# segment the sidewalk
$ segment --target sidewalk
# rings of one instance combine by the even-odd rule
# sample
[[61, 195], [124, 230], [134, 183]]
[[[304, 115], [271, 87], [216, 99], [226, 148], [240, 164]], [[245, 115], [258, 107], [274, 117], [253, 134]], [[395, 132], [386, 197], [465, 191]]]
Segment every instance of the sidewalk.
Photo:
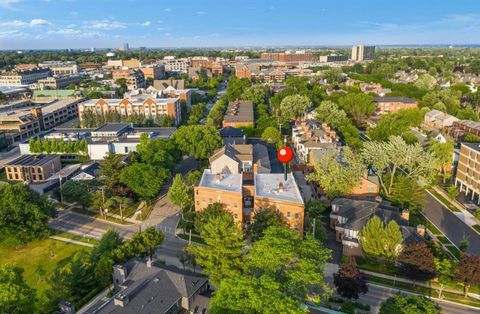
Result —
[[445, 193], [445, 191], [437, 186], [433, 186], [433, 189], [447, 200], [452, 205], [460, 211], [458, 212], [453, 212], [457, 217], [470, 227], [480, 224], [480, 221], [473, 215], [461, 204], [457, 201], [456, 200], [452, 201], [449, 196]]
[[92, 244], [79, 241], [78, 241], [71, 239], [61, 237], [57, 236], [51, 236], [48, 238], [54, 239], [56, 240], [65, 242], [79, 245], [87, 247], [94, 247], [94, 245]]

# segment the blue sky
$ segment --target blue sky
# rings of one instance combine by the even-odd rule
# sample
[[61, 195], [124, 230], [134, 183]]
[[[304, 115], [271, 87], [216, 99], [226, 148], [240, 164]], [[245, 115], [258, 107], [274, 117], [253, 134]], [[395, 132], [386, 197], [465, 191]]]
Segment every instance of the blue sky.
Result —
[[132, 46], [165, 47], [248, 46], [309, 45], [349, 45], [358, 43], [375, 44], [480, 44], [480, 4], [478, 0], [342, 0], [338, 1], [330, 0], [269, 0], [174, 0], [168, 1], [156, 0], [0, 0], [0, 49], [119, 47], [126, 41]]

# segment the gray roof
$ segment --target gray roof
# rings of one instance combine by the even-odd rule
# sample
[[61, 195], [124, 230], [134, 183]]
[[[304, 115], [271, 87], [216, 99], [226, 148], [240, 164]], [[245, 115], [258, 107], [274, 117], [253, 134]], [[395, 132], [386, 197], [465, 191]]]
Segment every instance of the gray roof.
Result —
[[126, 286], [116, 297], [120, 294], [128, 296], [130, 302], [123, 307], [115, 305], [112, 298], [105, 306], [96, 309], [93, 313], [124, 313], [128, 314], [132, 313], [166, 313], [171, 307], [179, 302], [183, 298], [189, 298], [205, 285], [209, 281], [206, 277], [166, 266], [154, 266], [148, 267], [144, 262], [137, 260], [132, 260], [125, 265], [127, 269], [127, 279], [121, 286]]
[[94, 130], [94, 132], [119, 132], [123, 130], [132, 126], [130, 123], [107, 123], [103, 125]]
[[8, 166], [42, 166], [48, 163], [52, 162], [60, 156], [58, 155], [51, 154], [53, 155], [23, 155], [13, 160], [6, 163], [5, 165]]
[[229, 126], [225, 127], [220, 130], [220, 136], [223, 137], [242, 137], [244, 136], [244, 132], [242, 129], [236, 128]]
[[480, 152], [480, 143], [472, 143], [462, 142], [461, 145], [464, 146], [468, 147], [469, 148], [478, 152]]
[[374, 102], [395, 102], [408, 103], [412, 103], [410, 104], [416, 103], [416, 100], [413, 99], [408, 97], [400, 96], [387, 96], [383, 97], [378, 96], [374, 97]]
[[248, 101], [234, 101], [230, 102], [226, 111], [224, 119], [225, 122], [247, 122], [254, 123], [254, 113], [253, 106], [252, 102]]
[[253, 146], [253, 163], [258, 165], [257, 166], [257, 172], [260, 173], [270, 173], [271, 169], [270, 160], [267, 147], [262, 144], [258, 143]]

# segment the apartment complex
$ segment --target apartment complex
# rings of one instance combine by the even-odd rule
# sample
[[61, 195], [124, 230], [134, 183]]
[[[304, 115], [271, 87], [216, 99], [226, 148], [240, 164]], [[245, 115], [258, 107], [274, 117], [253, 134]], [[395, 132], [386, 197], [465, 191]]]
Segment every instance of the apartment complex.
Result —
[[388, 96], [383, 97], [377, 96], [379, 97], [374, 97], [374, 101], [376, 105], [376, 114], [382, 114], [390, 112], [396, 112], [399, 110], [404, 109], [417, 108], [417, 101], [408, 97], [404, 97]]
[[36, 183], [46, 181], [51, 176], [61, 169], [60, 157], [57, 155], [23, 155], [18, 158], [5, 164], [5, 172], [8, 180], [10, 181], [27, 182], [25, 181]]
[[141, 70], [133, 69], [118, 69], [120, 70], [115, 70], [112, 75], [112, 77], [115, 82], [120, 79], [125, 79], [127, 87], [131, 90], [133, 89], [144, 88], [145, 86], [145, 78], [143, 73]]
[[176, 59], [175, 57], [171, 56], [166, 56], [163, 60], [162, 62], [164, 63], [166, 71], [187, 73], [190, 66], [190, 59], [188, 58], [184, 58]]
[[375, 57], [375, 46], [356, 45], [352, 47], [351, 61], [362, 61], [373, 60]]
[[136, 113], [136, 114], [154, 118], [160, 118], [165, 115], [170, 117], [173, 119], [175, 126], [179, 124], [181, 120], [181, 104], [179, 98], [155, 98], [142, 95], [137, 96], [139, 97], [120, 99], [91, 99], [78, 105], [78, 115], [81, 123], [83, 119], [83, 112], [90, 111], [97, 114], [104, 115], [109, 112], [117, 112], [121, 116], [126, 118], [131, 115]]
[[77, 117], [77, 105], [84, 99], [80, 98], [65, 98], [63, 99], [56, 99], [43, 102], [28, 100], [19, 101], [10, 103], [4, 106], [0, 107], [0, 130], [5, 131], [8, 142], [16, 141], [28, 138], [38, 133], [42, 130], [48, 130], [61, 123]]
[[304, 202], [294, 176], [289, 173], [286, 181], [282, 173], [271, 173], [270, 162], [265, 145], [257, 144], [255, 145], [227, 145], [215, 153], [210, 159], [210, 169], [205, 170], [198, 185], [194, 187], [195, 205], [195, 211], [201, 211], [211, 204], [218, 203], [230, 211], [238, 224], [246, 225], [250, 223], [256, 212], [264, 208], [273, 208], [280, 213], [291, 228], [303, 233], [304, 215]]
[[289, 63], [308, 62], [313, 61], [313, 55], [308, 53], [306, 53], [303, 51], [285, 51], [287, 52], [279, 53], [262, 53], [260, 56], [261, 59], [271, 60], [273, 61]]
[[46, 78], [50, 76], [51, 72], [49, 68], [32, 68], [34, 69], [16, 70], [5, 72], [0, 75], [0, 86], [24, 86], [33, 84], [37, 82], [38, 80]]
[[339, 138], [335, 131], [328, 126], [327, 124], [317, 120], [306, 120], [299, 122], [295, 122], [295, 125], [292, 129], [292, 142], [298, 156], [303, 163], [312, 163], [315, 159], [314, 152], [320, 150], [325, 151], [334, 150], [339, 142]]
[[477, 199], [477, 203], [480, 204], [480, 143], [461, 143], [458, 164], [456, 171], [455, 184], [459, 188], [461, 192], [465, 192], [466, 195], [471, 197], [472, 200]]
[[324, 56], [320, 56], [319, 58], [319, 62], [323, 62], [327, 63], [334, 62], [344, 62], [348, 61], [349, 58], [347, 56], [339, 55], [328, 55]]
[[79, 67], [76, 62], [72, 61], [46, 61], [38, 64], [39, 67], [44, 68], [50, 68], [51, 71], [53, 75], [71, 75], [78, 74], [80, 68]]
[[242, 127], [248, 127], [254, 125], [254, 112], [253, 103], [249, 101], [241, 101], [237, 100], [229, 103], [224, 117], [223, 124], [223, 128], [228, 126], [237, 128]]
[[435, 128], [440, 130], [453, 125], [455, 121], [456, 122], [461, 120], [453, 116], [438, 110], [435, 109], [425, 113], [424, 120], [424, 125], [430, 127]]
[[165, 67], [162, 63], [158, 65], [152, 65], [141, 67], [140, 69], [143, 73], [145, 79], [149, 79], [148, 78], [156, 80], [157, 79], [163, 79], [165, 76]]

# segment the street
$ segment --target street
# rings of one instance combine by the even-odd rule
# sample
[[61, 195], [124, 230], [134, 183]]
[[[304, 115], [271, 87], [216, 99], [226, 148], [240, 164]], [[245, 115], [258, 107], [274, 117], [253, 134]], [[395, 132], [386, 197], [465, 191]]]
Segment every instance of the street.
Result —
[[461, 241], [465, 237], [469, 242], [467, 252], [473, 254], [480, 255], [480, 235], [474, 231], [462, 221], [452, 212], [430, 194], [425, 191], [425, 205], [422, 213], [458, 247]]

